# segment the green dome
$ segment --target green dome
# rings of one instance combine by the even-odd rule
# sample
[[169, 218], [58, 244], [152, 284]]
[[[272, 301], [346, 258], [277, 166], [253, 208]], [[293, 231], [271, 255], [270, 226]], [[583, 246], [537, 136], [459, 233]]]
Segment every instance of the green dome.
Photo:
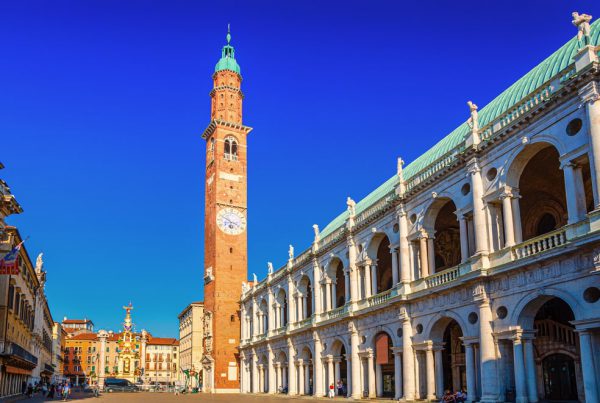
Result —
[[227, 45], [224, 46], [222, 50], [222, 57], [218, 62], [215, 67], [215, 72], [217, 72], [225, 70], [229, 70], [241, 75], [240, 71], [240, 67], [237, 62], [235, 58], [235, 52], [234, 48], [230, 44], [231, 36], [229, 30], [229, 25], [228, 28], [228, 32], [226, 37], [227, 41]]

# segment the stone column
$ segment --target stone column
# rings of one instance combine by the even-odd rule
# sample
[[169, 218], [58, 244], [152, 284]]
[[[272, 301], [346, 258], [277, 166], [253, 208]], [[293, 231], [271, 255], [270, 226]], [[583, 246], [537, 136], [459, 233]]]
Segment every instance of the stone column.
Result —
[[288, 395], [289, 393], [288, 372], [285, 365], [282, 364], [281, 368], [282, 374], [282, 385], [284, 388], [288, 387]]
[[333, 359], [330, 355], [327, 359], [328, 366], [327, 387], [327, 391], [329, 391], [330, 385], [333, 384], [335, 389], [335, 383], [334, 364]]
[[291, 275], [288, 275], [288, 291], [287, 295], [288, 301], [288, 321], [289, 323], [293, 323], [295, 322], [295, 318], [294, 311], [295, 313], [294, 295], [294, 284]]
[[600, 102], [597, 101], [600, 99], [600, 91], [598, 82], [590, 82], [580, 89], [579, 93], [583, 101], [586, 105], [586, 110], [589, 121], [590, 135], [590, 147], [591, 151], [590, 162], [592, 174], [591, 173], [593, 188], [595, 209], [600, 208], [600, 197], [599, 197], [600, 181]]
[[291, 396], [296, 394], [296, 381], [295, 383], [296, 377], [295, 370], [294, 357], [295, 353], [292, 340], [290, 337], [287, 341], [288, 345], [288, 380], [289, 378], [288, 392]]
[[[304, 383], [305, 381], [304, 388], [304, 394], [310, 394], [310, 378], [309, 361], [308, 361], [304, 363]], [[313, 382], [313, 390], [314, 388], [314, 380]]]
[[421, 233], [419, 240], [420, 249], [419, 252], [421, 271], [421, 278], [425, 278], [429, 276], [428, 256], [427, 247], [427, 239], [425, 235]]
[[282, 371], [280, 362], [275, 364], [276, 370], [276, 392], [278, 392], [281, 388], [282, 390]]
[[334, 362], [334, 371], [335, 375], [334, 378], [334, 382], [337, 386], [337, 382], [341, 379], [340, 366], [340, 359], [335, 359]]
[[468, 234], [466, 217], [460, 213], [459, 217], [459, 224], [461, 255], [461, 263], [465, 263], [469, 257], [469, 251]]
[[323, 285], [323, 287], [325, 295], [325, 304], [324, 311], [327, 312], [331, 309], [331, 302], [328, 284], [326, 281]]
[[402, 377], [403, 379], [402, 366], [401, 353], [395, 350], [394, 355], [394, 360], [395, 378], [394, 376], [395, 384], [395, 394], [394, 399], [399, 400], [402, 396]]
[[518, 335], [513, 341], [514, 367], [515, 384], [516, 394], [516, 403], [528, 403], [526, 384], [525, 370], [523, 350], [522, 340]]
[[[598, 402], [600, 397], [598, 393], [598, 386], [596, 383], [596, 375], [594, 367], [594, 358], [592, 344], [592, 336], [590, 332], [586, 330], [579, 331], [580, 343], [580, 352], [585, 398], [586, 402]], [[599, 127], [600, 125], [600, 121], [596, 120]], [[595, 134], [600, 136], [600, 132]], [[596, 105], [600, 107], [597, 101]], [[600, 116], [596, 117], [600, 120]]]
[[501, 196], [503, 211], [503, 217], [505, 241], [505, 247], [510, 247], [515, 245], [514, 230], [513, 224], [514, 222], [513, 217], [511, 197], [512, 195], [509, 193], [503, 193]]
[[358, 301], [359, 299], [358, 281], [357, 274], [358, 270], [356, 266], [356, 247], [354, 239], [351, 235], [347, 239], [349, 265], [348, 269], [350, 274], [350, 301]]
[[344, 358], [342, 358], [346, 360], [346, 366], [347, 370], [346, 374], [347, 382], [347, 393], [346, 397], [351, 397], [352, 393], [352, 384], [351, 359], [349, 355], [350, 354], [346, 354]]
[[435, 382], [434, 359], [433, 350], [431, 345], [427, 347], [425, 352], [426, 358], [426, 399], [430, 400], [434, 400], [436, 398], [435, 391]]
[[322, 308], [322, 300], [319, 286], [319, 282], [318, 282], [321, 277], [321, 272], [319, 264], [315, 257], [313, 260], [313, 277], [314, 281], [311, 283], [313, 286], [313, 310], [315, 314], [319, 314], [323, 311]]
[[314, 377], [313, 385], [314, 395], [319, 397], [324, 395], [323, 386], [322, 362], [321, 361], [322, 347], [320, 339], [318, 334], [315, 330], [313, 333], [314, 349], [314, 354], [313, 361], [314, 367], [313, 371]]
[[403, 350], [402, 354], [403, 372], [404, 400], [414, 400], [415, 396], [415, 369], [414, 354], [412, 346], [412, 329], [409, 317], [407, 311], [399, 318], [402, 322], [402, 340]]
[[251, 361], [252, 359], [252, 380], [251, 387], [252, 393], [258, 393], [259, 390], [258, 385], [258, 358], [255, 351], [253, 351]]
[[371, 278], [372, 282], [371, 291], [371, 295], [375, 295], [379, 292], [378, 288], [377, 279], [377, 265], [372, 263], [371, 268]]
[[465, 348], [466, 379], [467, 385], [467, 391], [468, 401], [471, 402], [475, 400], [476, 395], [475, 366], [474, 353], [473, 349], [473, 345], [469, 343], [470, 344], [464, 344]]
[[351, 354], [352, 376], [352, 393], [351, 397], [355, 399], [360, 399], [361, 397], [360, 367], [360, 361], [358, 353], [359, 345], [359, 338], [358, 333], [355, 327], [353, 322], [350, 322], [348, 326], [349, 326], [350, 337], [351, 341]]
[[268, 312], [267, 317], [267, 332], [276, 328], [275, 323], [275, 319], [274, 298], [273, 291], [270, 287], [268, 290], [268, 299], [267, 308]]
[[483, 188], [481, 176], [481, 171], [478, 165], [477, 159], [474, 158], [468, 162], [468, 171], [471, 178], [471, 183], [473, 202], [473, 219], [475, 236], [476, 254], [488, 255], [488, 246], [485, 211], [485, 205], [483, 199]]
[[564, 175], [564, 182], [567, 205], [568, 217], [568, 224], [576, 223], [582, 219], [586, 211], [585, 198], [585, 191], [583, 185], [583, 180], [581, 168], [569, 160], [561, 165]]
[[[308, 318], [307, 301], [307, 296], [303, 294], [301, 297], [302, 303], [302, 318], [303, 320]], [[307, 291], [308, 293], [308, 290]]]
[[377, 397], [378, 397], [382, 396], [383, 390], [383, 378], [381, 364], [379, 364], [375, 363], [375, 368], [376, 388], [376, 393]]
[[513, 196], [511, 200], [512, 206], [513, 220], [514, 226], [515, 242], [518, 244], [522, 242], [522, 227], [521, 223], [520, 204], [519, 200], [520, 196], [516, 192], [514, 188], [512, 192]]
[[428, 261], [429, 275], [431, 275], [435, 273], [435, 253], [434, 242], [434, 238], [431, 234], [427, 239]]
[[272, 394], [276, 393], [276, 379], [275, 381], [276, 376], [274, 372], [275, 370], [275, 355], [270, 345], [268, 345], [268, 393]]
[[297, 370], [298, 374], [298, 393], [299, 395], [303, 395], [305, 394], [304, 387], [304, 375], [303, 360], [301, 359], [299, 360], [298, 361], [298, 366]]
[[390, 250], [392, 261], [392, 273], [393, 287], [394, 285], [395, 287], [398, 282], [399, 277], [398, 272], [398, 263], [397, 246], [393, 245], [394, 246], [390, 245]]
[[481, 387], [481, 402], [493, 402], [497, 400], [498, 391], [497, 388], [497, 370], [496, 363], [495, 346], [492, 327], [491, 328], [492, 316], [491, 310], [487, 296], [479, 301], [479, 316], [480, 348]]
[[444, 375], [442, 355], [443, 349], [439, 348], [435, 350], [435, 380], [436, 394], [437, 398], [441, 399], [444, 393]]
[[[331, 285], [331, 295], [332, 295], [331, 300], [332, 306], [331, 304], [332, 309], [338, 308], [337, 307], [337, 298], [336, 285], [337, 284], [333, 283]], [[337, 282], [337, 279], [336, 280]]]
[[374, 355], [372, 351], [368, 355], [367, 359], [368, 375], [368, 394], [369, 398], [375, 398], [376, 396], [376, 384], [374, 366]]
[[345, 302], [346, 304], [349, 300], [350, 302], [350, 275], [349, 271], [345, 269], [344, 271], [345, 291]]
[[534, 355], [534, 349], [532, 339], [523, 339], [523, 345], [525, 357], [525, 365], [527, 377], [527, 384], [529, 403], [538, 403], [537, 373], [536, 366]]
[[[107, 332], [101, 329], [98, 333], [98, 337], [100, 340], [99, 363], [98, 372], [98, 387], [102, 390], [104, 386], [106, 361], [106, 344], [108, 336]], [[141, 358], [145, 364], [145, 341], [143, 346], [144, 348], [142, 353], [141, 351]], [[145, 365], [142, 365], [142, 370], [145, 371]], [[142, 331], [142, 339], [144, 336], [144, 331]]]
[[407, 238], [408, 232], [407, 225], [408, 227], [406, 213], [401, 205], [398, 212], [399, 234], [399, 243], [400, 265], [400, 281], [403, 283], [409, 283], [411, 270], [409, 256], [410, 253], [408, 240]]
[[372, 284], [371, 269], [371, 265], [367, 263], [364, 267], [364, 279], [365, 293], [365, 297], [368, 298], [374, 294], [372, 292], [373, 290], [371, 286]]

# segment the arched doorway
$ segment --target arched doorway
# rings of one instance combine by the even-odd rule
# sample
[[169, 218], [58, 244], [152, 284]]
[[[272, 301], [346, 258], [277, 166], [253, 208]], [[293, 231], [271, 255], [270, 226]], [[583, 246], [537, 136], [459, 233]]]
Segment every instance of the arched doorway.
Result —
[[466, 377], [465, 354], [465, 349], [461, 339], [463, 335], [461, 328], [455, 320], [451, 320], [445, 329], [443, 338], [444, 348], [442, 352], [443, 370], [443, 390], [450, 390], [454, 392], [460, 390], [466, 390]]
[[288, 393], [288, 361], [286, 353], [281, 350], [277, 356], [275, 365], [276, 373], [276, 378], [275, 380], [277, 393]]
[[[466, 391], [472, 398], [476, 396], [475, 390], [468, 390], [467, 379], [467, 358], [465, 352], [465, 348], [462, 339], [464, 334], [460, 325], [455, 318], [447, 317], [442, 317], [432, 326], [430, 335], [433, 346], [435, 360], [434, 364], [435, 382], [435, 393], [437, 397], [441, 398], [445, 391], [449, 390], [454, 393], [460, 390]], [[470, 386], [475, 389], [475, 384]]]
[[567, 215], [566, 198], [564, 184], [564, 175], [561, 169], [558, 151], [552, 146], [548, 144], [541, 144], [538, 151], [528, 159], [517, 182], [521, 197], [519, 201], [523, 235], [523, 240], [527, 240], [554, 230], [566, 225], [568, 216]]
[[575, 366], [573, 358], [567, 355], [558, 353], [560, 354], [552, 354], [544, 358], [542, 362], [545, 398], [548, 400], [565, 401], [578, 399], [576, 387], [576, 379]]
[[574, 326], [569, 323], [575, 319], [573, 311], [566, 302], [558, 298], [552, 298], [543, 303], [536, 313], [534, 321], [534, 327], [536, 331], [536, 336], [533, 342], [537, 362], [541, 362], [542, 370], [543, 397], [548, 400], [578, 400], [578, 383], [577, 378], [581, 376], [579, 369], [579, 357], [578, 338]]
[[393, 346], [391, 337], [385, 332], [380, 332], [374, 337], [375, 345], [375, 365], [376, 387], [376, 395], [379, 397], [389, 397], [393, 398], [395, 395], [395, 363], [392, 348]]
[[345, 346], [340, 340], [335, 340], [331, 349], [333, 357], [333, 376], [327, 376], [326, 391], [332, 382], [334, 385], [336, 397], [339, 395], [338, 386], [338, 382], [341, 381], [342, 386], [342, 395], [350, 396], [351, 393], [349, 385], [350, 375], [350, 366], [348, 365], [347, 358], [348, 357]]
[[392, 260], [390, 250], [390, 242], [387, 236], [384, 236], [379, 245], [377, 251], [377, 288], [376, 292], [378, 293], [386, 291], [393, 287], [392, 264]]
[[461, 260], [461, 250], [459, 222], [455, 213], [457, 209], [453, 201], [446, 199], [437, 214], [434, 226], [435, 236], [434, 241], [435, 267], [434, 272], [442, 271], [460, 264]]
[[288, 317], [287, 298], [286, 293], [284, 289], [280, 289], [277, 295], [276, 302], [277, 300], [276, 309], [276, 314], [275, 318], [276, 328], [279, 328], [287, 325], [288, 321]]
[[313, 311], [312, 302], [312, 287], [311, 282], [309, 277], [305, 275], [301, 279], [299, 283], [299, 288], [298, 313], [299, 320], [303, 320], [308, 318], [312, 315]]
[[312, 395], [314, 390], [313, 365], [313, 358], [311, 350], [307, 347], [305, 347], [302, 352], [301, 357], [303, 361], [303, 369], [304, 373], [303, 378], [304, 382], [303, 395]]
[[338, 260], [335, 271], [335, 296], [334, 307], [338, 308], [345, 305], [346, 301], [346, 286], [345, 275], [342, 262]]

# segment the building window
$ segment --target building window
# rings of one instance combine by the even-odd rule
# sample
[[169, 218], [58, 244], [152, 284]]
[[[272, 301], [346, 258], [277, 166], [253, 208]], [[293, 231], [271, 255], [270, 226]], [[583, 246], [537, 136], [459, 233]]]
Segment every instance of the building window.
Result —
[[9, 309], [13, 309], [14, 303], [14, 286], [12, 285], [9, 286], [8, 295], [8, 307]]
[[224, 152], [224, 156], [226, 160], [232, 160], [237, 161], [238, 159], [238, 145], [237, 141], [234, 137], [230, 136], [225, 139]]

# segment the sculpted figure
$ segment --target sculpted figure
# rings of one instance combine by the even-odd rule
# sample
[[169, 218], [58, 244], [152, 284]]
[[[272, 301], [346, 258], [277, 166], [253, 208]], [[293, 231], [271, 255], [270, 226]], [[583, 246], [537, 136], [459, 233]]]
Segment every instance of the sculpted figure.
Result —
[[272, 262], [267, 262], [268, 270], [268, 275], [273, 274], [273, 266]]
[[356, 203], [352, 198], [348, 197], [347, 198], [347, 206], [350, 217], [355, 215], [355, 209]]
[[257, 284], [258, 282], [257, 276], [254, 272], [253, 274], [253, 278], [254, 284]]
[[36, 264], [35, 269], [37, 272], [41, 272], [43, 267], [43, 253], [40, 253], [37, 258], [36, 260]]
[[315, 225], [314, 223], [313, 228], [315, 236], [315, 239], [319, 237], [319, 232], [320, 234], [319, 227], [316, 223]]
[[469, 126], [473, 131], [477, 131], [478, 129], [478, 106], [471, 101], [468, 101], [467, 103], [469, 107], [470, 111], [470, 117], [468, 121], [467, 122]]
[[573, 12], [572, 15], [573, 19], [572, 24], [578, 28], [577, 38], [579, 42], [586, 46], [591, 44], [590, 29], [590, 23], [592, 19], [591, 15], [584, 14], [580, 14], [577, 12]]
[[288, 254], [289, 260], [293, 260], [294, 258], [294, 247], [291, 245], [289, 245]]

